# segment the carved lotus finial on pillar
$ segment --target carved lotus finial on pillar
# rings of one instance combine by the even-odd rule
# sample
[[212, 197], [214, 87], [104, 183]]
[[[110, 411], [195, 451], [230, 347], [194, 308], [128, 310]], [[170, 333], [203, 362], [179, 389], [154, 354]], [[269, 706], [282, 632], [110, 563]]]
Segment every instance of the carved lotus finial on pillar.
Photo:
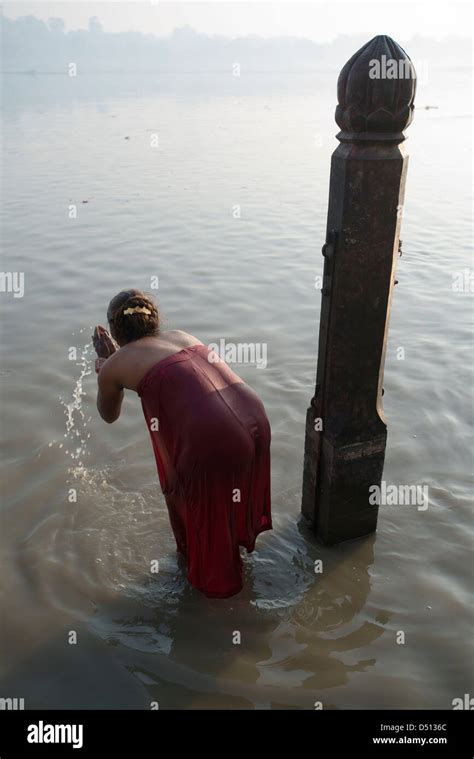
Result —
[[340, 72], [337, 88], [338, 100], [335, 118], [342, 131], [337, 136], [340, 141], [380, 141], [401, 142], [404, 138], [403, 132], [412, 121], [414, 113], [414, 100], [416, 89], [416, 73], [410, 58], [402, 48], [388, 36], [376, 36], [353, 55]]

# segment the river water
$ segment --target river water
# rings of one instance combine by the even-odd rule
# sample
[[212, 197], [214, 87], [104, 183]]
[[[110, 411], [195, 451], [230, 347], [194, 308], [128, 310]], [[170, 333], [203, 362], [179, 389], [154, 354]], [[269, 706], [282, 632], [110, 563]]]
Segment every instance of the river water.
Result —
[[[314, 389], [320, 297], [314, 278], [322, 272], [330, 156], [337, 145], [334, 119], [336, 71], [307, 74], [97, 75], [4, 75], [2, 269], [24, 273], [24, 297], [2, 292], [2, 538], [1, 557], [3, 634], [0, 697], [24, 697], [26, 708], [104, 708], [147, 709], [156, 701], [160, 708], [315, 708], [447, 708], [472, 687], [470, 632], [472, 572], [471, 343], [472, 297], [465, 271], [470, 265], [471, 110], [468, 95], [470, 69], [439, 70], [419, 87], [416, 118], [407, 133], [410, 158], [402, 232], [404, 254], [399, 262], [386, 363], [384, 404], [389, 432], [384, 478], [388, 484], [428, 485], [429, 507], [383, 506], [376, 535], [331, 548], [320, 546], [299, 519], [305, 411]], [[272, 426], [273, 531], [260, 535], [255, 554], [245, 557], [245, 590], [229, 600], [209, 600], [188, 586], [178, 559], [138, 398], [128, 393], [120, 420], [110, 427], [96, 413], [91, 328], [105, 321], [106, 304], [118, 290], [132, 286], [149, 290], [152, 277], [159, 277], [158, 299], [166, 327], [186, 329], [205, 342], [264, 343], [267, 347], [267, 366], [232, 366], [263, 398]], [[148, 571], [153, 559], [159, 560], [159, 574]], [[317, 559], [323, 559], [323, 574], [313, 571]]]

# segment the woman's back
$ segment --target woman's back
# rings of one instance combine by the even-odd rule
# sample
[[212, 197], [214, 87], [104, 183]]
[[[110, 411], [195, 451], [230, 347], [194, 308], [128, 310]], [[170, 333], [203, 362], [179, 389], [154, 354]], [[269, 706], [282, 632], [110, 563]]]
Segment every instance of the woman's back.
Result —
[[210, 596], [226, 596], [237, 592], [243, 583], [239, 544], [253, 551], [256, 536], [262, 531], [271, 528], [270, 503], [270, 428], [263, 405], [253, 390], [244, 383], [216, 353], [203, 344], [194, 344], [166, 357], [150, 367], [137, 386], [154, 451], [161, 485], [166, 498], [172, 525], [179, 550], [188, 557], [188, 577], [191, 583]]

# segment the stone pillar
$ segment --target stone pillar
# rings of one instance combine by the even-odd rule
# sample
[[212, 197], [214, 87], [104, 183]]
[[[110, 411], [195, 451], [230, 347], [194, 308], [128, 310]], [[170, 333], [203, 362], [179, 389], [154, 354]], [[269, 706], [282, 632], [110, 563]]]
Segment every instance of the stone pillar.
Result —
[[323, 247], [324, 265], [316, 387], [306, 418], [302, 511], [318, 537], [329, 544], [365, 535], [376, 529], [378, 505], [369, 503], [369, 486], [380, 485], [383, 470], [387, 431], [382, 405], [382, 387], [390, 308], [399, 246], [399, 235], [408, 158], [403, 145], [405, 129], [413, 119], [416, 74], [408, 55], [389, 37], [377, 36], [360, 49], [343, 67], [338, 80], [338, 102], [335, 118], [341, 130], [337, 136], [340, 144], [332, 156], [326, 243]]

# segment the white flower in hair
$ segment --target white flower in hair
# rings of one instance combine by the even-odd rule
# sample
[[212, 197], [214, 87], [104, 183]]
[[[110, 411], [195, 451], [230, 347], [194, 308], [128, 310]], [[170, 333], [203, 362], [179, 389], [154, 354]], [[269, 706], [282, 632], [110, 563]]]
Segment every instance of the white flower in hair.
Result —
[[144, 307], [136, 306], [137, 307], [129, 308], [125, 309], [123, 312], [124, 315], [128, 315], [137, 313], [141, 313], [149, 315], [152, 313], [148, 308]]

